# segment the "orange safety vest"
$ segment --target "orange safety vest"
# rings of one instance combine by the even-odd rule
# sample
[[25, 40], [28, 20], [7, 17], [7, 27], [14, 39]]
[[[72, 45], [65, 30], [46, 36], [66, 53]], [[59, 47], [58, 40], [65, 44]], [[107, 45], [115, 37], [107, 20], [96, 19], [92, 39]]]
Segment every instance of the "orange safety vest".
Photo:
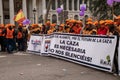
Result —
[[0, 29], [0, 36], [5, 36], [5, 34], [2, 34], [3, 30], [4, 29]]
[[13, 37], [13, 35], [14, 29], [10, 30], [7, 28], [6, 38], [8, 38], [12, 39]]
[[19, 39], [23, 37], [22, 32], [19, 31], [17, 35], [17, 39]]
[[0, 36], [2, 36], [2, 29], [0, 29]]

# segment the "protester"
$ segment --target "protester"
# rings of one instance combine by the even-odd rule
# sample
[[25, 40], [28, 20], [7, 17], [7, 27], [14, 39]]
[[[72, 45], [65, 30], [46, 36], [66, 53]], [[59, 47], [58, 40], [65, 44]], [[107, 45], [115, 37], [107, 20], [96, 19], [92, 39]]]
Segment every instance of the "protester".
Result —
[[51, 25], [50, 21], [47, 21], [45, 25], [45, 33], [46, 35], [49, 29], [50, 29], [50, 25]]
[[23, 26], [22, 30], [23, 28], [23, 40], [24, 46], [23, 47], [25, 52], [27, 50], [27, 46], [28, 36], [28, 31], [26, 27], [27, 26]]
[[109, 31], [108, 26], [105, 25], [105, 21], [103, 20], [102, 20], [98, 23], [100, 23], [100, 27], [98, 28], [97, 33], [99, 35], [107, 35], [108, 31]]
[[14, 41], [15, 33], [14, 29], [11, 24], [7, 24], [9, 25], [6, 25], [6, 29], [1, 33], [4, 34], [5, 34], [6, 40], [5, 39], [6, 43], [7, 51], [8, 53], [12, 53], [12, 52], [14, 49]]
[[54, 24], [51, 24], [49, 30], [48, 29], [47, 34], [51, 34], [56, 31], [55, 30], [56, 23], [52, 23]]
[[64, 33], [65, 31], [64, 30], [64, 26], [66, 25], [62, 24], [61, 24], [58, 29], [59, 34], [60, 33]]
[[5, 29], [4, 24], [0, 24], [0, 39], [1, 51], [5, 51], [5, 34], [2, 34], [3, 30]]
[[19, 24], [17, 34], [17, 39], [18, 47], [18, 51], [24, 51], [24, 37], [23, 28], [22, 30], [23, 25], [21, 24]]

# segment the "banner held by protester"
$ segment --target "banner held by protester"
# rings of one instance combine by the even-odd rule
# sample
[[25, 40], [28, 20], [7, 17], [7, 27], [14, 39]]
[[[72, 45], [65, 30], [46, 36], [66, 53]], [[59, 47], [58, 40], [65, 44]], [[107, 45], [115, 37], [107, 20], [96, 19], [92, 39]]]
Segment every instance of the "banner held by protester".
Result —
[[41, 55], [45, 55], [46, 56], [51, 55], [49, 54], [50, 52], [50, 47], [51, 43], [52, 35], [45, 35], [44, 34], [43, 39], [41, 50]]
[[98, 69], [110, 72], [112, 72], [113, 60], [114, 54], [116, 43], [116, 37], [114, 36], [106, 37], [108, 36], [96, 36], [82, 35], [66, 34], [62, 34], [56, 33], [53, 38], [51, 42], [52, 45], [50, 47], [51, 56], [57, 57], [71, 61], [73, 61], [73, 62], [88, 66]]
[[36, 54], [40, 55], [41, 51], [42, 44], [43, 40], [43, 36], [37, 35], [31, 35], [31, 37], [28, 45], [28, 49], [27, 50], [34, 53], [35, 54]]

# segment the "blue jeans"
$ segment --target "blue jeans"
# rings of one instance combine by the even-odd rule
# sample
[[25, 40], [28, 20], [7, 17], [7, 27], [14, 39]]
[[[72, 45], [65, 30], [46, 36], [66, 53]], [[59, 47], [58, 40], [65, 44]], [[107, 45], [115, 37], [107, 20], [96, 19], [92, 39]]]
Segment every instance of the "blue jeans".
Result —
[[7, 42], [6, 46], [7, 44], [7, 52], [10, 53], [14, 50], [14, 39], [6, 39], [6, 44]]

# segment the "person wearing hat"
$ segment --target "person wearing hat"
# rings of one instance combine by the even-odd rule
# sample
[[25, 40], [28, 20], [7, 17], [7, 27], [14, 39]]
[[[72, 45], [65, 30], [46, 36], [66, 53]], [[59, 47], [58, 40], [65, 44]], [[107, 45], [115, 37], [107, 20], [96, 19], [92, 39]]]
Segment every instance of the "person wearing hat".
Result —
[[70, 32], [70, 28], [69, 23], [70, 23], [70, 19], [66, 19], [65, 26], [64, 27], [64, 31], [65, 33], [69, 33]]
[[22, 27], [23, 31], [23, 40], [24, 46], [23, 51], [26, 51], [27, 47], [28, 35], [28, 28], [27, 30], [26, 26], [24, 26]]
[[83, 26], [82, 21], [76, 21], [76, 25], [74, 25], [78, 28], [75, 30], [75, 34], [80, 34], [81, 31]]
[[17, 37], [16, 35], [18, 46], [18, 51], [24, 51], [24, 39], [23, 26], [22, 24], [19, 24], [17, 32]]
[[41, 30], [40, 31], [40, 26], [37, 24], [32, 24], [32, 29], [30, 31], [31, 34], [40, 34]]
[[108, 25], [109, 27], [108, 26], [109, 30], [109, 34], [107, 35], [113, 35], [117, 36], [117, 41], [115, 49], [114, 58], [113, 62], [114, 61], [113, 67], [114, 66], [113, 72], [118, 75], [119, 74], [118, 65], [118, 54], [119, 40], [119, 32], [117, 28], [114, 24], [115, 23], [112, 23]]
[[2, 33], [4, 29], [5, 29], [4, 24], [0, 24], [0, 39], [1, 51], [5, 51], [5, 34]]
[[97, 31], [97, 34], [100, 35], [107, 35], [109, 31], [108, 26], [105, 25], [105, 21], [103, 20], [102, 20], [99, 22], [100, 26]]
[[50, 25], [50, 28], [47, 32], [47, 34], [52, 34], [55, 30], [56, 23], [54, 23]]
[[64, 26], [64, 24], [60, 24], [60, 26], [58, 28], [58, 32], [61, 33], [65, 32], [64, 29], [65, 24]]
[[6, 38], [6, 43], [7, 51], [8, 53], [12, 53], [12, 52], [14, 49], [14, 41], [15, 33], [14, 29], [11, 24], [9, 24], [5, 27], [7, 28], [3, 31], [3, 35], [4, 33]]
[[47, 21], [45, 27], [45, 33], [46, 35], [49, 29], [50, 29], [50, 25], [51, 25], [50, 21]]
[[93, 22], [87, 22], [84, 29], [83, 30], [82, 34], [87, 35], [96, 35], [97, 33], [97, 29], [93, 24]]
[[116, 28], [119, 33], [120, 36], [120, 15], [118, 16], [117, 16], [114, 23], [116, 24], [114, 24]]

